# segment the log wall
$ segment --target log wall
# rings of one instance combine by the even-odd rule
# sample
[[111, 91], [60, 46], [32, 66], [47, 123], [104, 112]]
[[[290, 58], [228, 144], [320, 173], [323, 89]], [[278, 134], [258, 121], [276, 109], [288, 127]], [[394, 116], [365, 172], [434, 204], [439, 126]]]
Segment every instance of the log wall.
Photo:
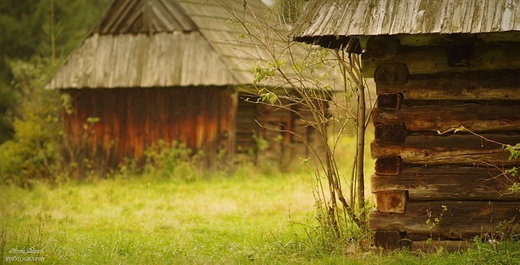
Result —
[[[371, 178], [371, 188], [377, 199], [377, 209], [370, 211], [369, 226], [376, 231], [376, 244], [384, 247], [395, 248], [402, 246], [421, 248], [429, 238], [438, 242], [462, 241], [477, 236], [499, 237], [499, 229], [507, 229], [511, 232], [520, 232], [520, 228], [515, 222], [520, 216], [520, 192], [510, 191], [511, 185], [520, 180], [504, 171], [520, 164], [519, 160], [509, 160], [509, 153], [497, 142], [514, 145], [520, 142], [520, 64], [519, 42], [491, 42], [475, 36], [471, 38], [434, 38], [436, 43], [428, 43], [421, 39], [421, 46], [408, 46], [401, 43], [412, 43], [413, 36], [378, 36], [368, 40], [363, 60], [365, 75], [375, 79], [378, 98], [378, 103], [372, 114], [375, 131], [375, 139], [371, 144], [372, 156], [376, 161], [375, 173]], [[453, 130], [463, 126], [471, 131]], [[506, 228], [503, 222], [511, 221]], [[462, 246], [450, 242], [450, 246]]]

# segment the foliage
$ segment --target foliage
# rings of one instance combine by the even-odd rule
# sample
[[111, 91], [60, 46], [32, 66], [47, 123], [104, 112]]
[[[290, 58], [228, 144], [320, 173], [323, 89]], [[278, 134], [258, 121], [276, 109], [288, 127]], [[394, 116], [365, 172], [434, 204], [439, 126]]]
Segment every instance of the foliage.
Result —
[[30, 63], [19, 61], [10, 62], [11, 68], [14, 75], [14, 86], [16, 90], [15, 96], [20, 104], [16, 109], [17, 116], [15, 116], [13, 124], [16, 132], [13, 139], [6, 142], [0, 146], [0, 174], [2, 183], [10, 182], [18, 184], [26, 184], [33, 179], [53, 179], [60, 175], [62, 162], [60, 143], [61, 136], [60, 103], [56, 92], [42, 89], [55, 67], [49, 60], [41, 59]]
[[427, 225], [430, 232], [430, 236], [427, 240], [427, 243], [431, 244], [432, 240], [434, 239], [433, 230], [437, 225], [438, 228], [442, 221], [444, 214], [448, 209], [449, 208], [445, 205], [441, 205], [442, 210], [441, 211], [438, 216], [433, 216], [432, 213], [431, 208], [426, 209], [427, 214], [426, 225]]
[[194, 155], [191, 149], [187, 148], [185, 144], [174, 141], [170, 143], [161, 140], [157, 143], [153, 145], [145, 151], [144, 156], [145, 158], [144, 173], [163, 179], [188, 181], [193, 181], [199, 178], [202, 174], [199, 169], [198, 164], [199, 160], [205, 155], [201, 152]]
[[0, 3], [0, 79], [0, 179], [2, 183], [8, 182], [26, 185], [35, 179], [58, 180], [64, 178], [67, 174], [63, 161], [61, 143], [63, 137], [60, 119], [60, 97], [57, 92], [43, 89], [50, 76], [64, 57], [83, 39], [109, 3], [108, 0], [81, 1], [61, 0], [43, 0], [17, 1], [7, 0]]
[[64, 57], [77, 46], [104, 11], [110, 2], [109, 0], [28, 0], [24, 1], [4, 0], [0, 2], [0, 52], [0, 144], [14, 136], [13, 121], [15, 116], [21, 114], [12, 109], [21, 104], [16, 96], [16, 89], [11, 85], [15, 74], [11, 68], [11, 61], [33, 62], [41, 57], [59, 60]]

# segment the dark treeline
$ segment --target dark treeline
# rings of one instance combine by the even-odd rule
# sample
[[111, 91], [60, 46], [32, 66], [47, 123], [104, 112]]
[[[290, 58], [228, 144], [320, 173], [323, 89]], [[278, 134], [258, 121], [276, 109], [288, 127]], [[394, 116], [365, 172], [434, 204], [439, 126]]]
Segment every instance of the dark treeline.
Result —
[[54, 71], [73, 49], [79, 45], [106, 10], [112, 0], [1, 0], [0, 5], [0, 184], [29, 184], [32, 179], [58, 180], [68, 175], [74, 165], [66, 162], [63, 156], [66, 136], [62, 130], [60, 109], [64, 102], [56, 91], [45, 90], [44, 87]]
[[15, 131], [13, 127], [13, 122], [19, 113], [16, 107], [21, 99], [18, 93], [13, 71], [12, 62], [21, 61], [33, 64], [46, 58], [58, 63], [76, 47], [88, 33], [107, 8], [111, 1], [106, 0], [1, 0], [0, 6], [0, 144], [14, 137]]

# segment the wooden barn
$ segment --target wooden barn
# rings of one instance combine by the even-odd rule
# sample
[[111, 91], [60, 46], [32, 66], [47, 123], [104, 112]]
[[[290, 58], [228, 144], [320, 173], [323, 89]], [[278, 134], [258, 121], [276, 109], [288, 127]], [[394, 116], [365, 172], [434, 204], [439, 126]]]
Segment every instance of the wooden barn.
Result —
[[[245, 159], [257, 162], [260, 151], [275, 165], [288, 163], [287, 158], [306, 156], [306, 148], [302, 140], [287, 133], [272, 131], [266, 128], [296, 130], [306, 137], [312, 137], [312, 130], [291, 112], [264, 105], [248, 103], [244, 99], [256, 100], [246, 91], [251, 91], [253, 76], [250, 70], [252, 63], [262, 56], [262, 50], [240, 42], [239, 37], [242, 31], [227, 21], [232, 17], [228, 10], [212, 1], [192, 0], [115, 0], [106, 13], [83, 42], [67, 59], [57, 71], [47, 88], [60, 90], [62, 94], [70, 96], [69, 109], [63, 115], [70, 146], [69, 159], [79, 162], [81, 173], [91, 166], [102, 175], [110, 168], [117, 168], [127, 157], [142, 162], [145, 150], [159, 141], [183, 143], [195, 153], [201, 153], [200, 166], [211, 170], [232, 165], [236, 161]], [[249, 11], [245, 11], [242, 0], [231, 0], [227, 2], [233, 10], [247, 21], [254, 20]], [[259, 0], [248, 0], [248, 5], [257, 11], [268, 8]], [[257, 139], [270, 140], [268, 149], [258, 150]]]
[[497, 239], [520, 231], [520, 193], [513, 188], [520, 180], [505, 171], [520, 164], [519, 160], [509, 158], [510, 153], [501, 144], [515, 145], [520, 142], [520, 2], [507, 0], [460, 0], [456, 1], [446, 0], [433, 1], [419, 0], [341, 0], [321, 1], [310, 1], [305, 12], [291, 32], [296, 40], [341, 50], [352, 39], [359, 41], [364, 76], [375, 80], [378, 97], [377, 107], [373, 110], [372, 117], [375, 128], [375, 139], [371, 144], [371, 153], [376, 162], [375, 173], [371, 178], [371, 189], [377, 200], [377, 208], [370, 212], [369, 225], [375, 232], [376, 245], [388, 248], [409, 247], [413, 249], [435, 246], [456, 249], [477, 236], [487, 239]]

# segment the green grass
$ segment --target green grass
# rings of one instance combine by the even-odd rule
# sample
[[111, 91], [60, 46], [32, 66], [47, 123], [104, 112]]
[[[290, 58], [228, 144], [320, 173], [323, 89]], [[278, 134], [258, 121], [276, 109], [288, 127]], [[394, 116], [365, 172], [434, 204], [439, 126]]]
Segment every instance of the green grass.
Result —
[[[44, 258], [43, 264], [456, 264], [520, 264], [520, 245], [514, 241], [495, 250], [488, 244], [482, 244], [466, 252], [448, 254], [443, 252], [425, 255], [411, 254], [404, 251], [392, 253], [371, 252], [354, 247], [356, 242], [346, 240], [337, 243], [337, 248], [325, 248], [315, 228], [319, 225], [314, 216], [314, 199], [312, 191], [315, 180], [308, 174], [276, 174], [268, 176], [257, 173], [253, 170], [241, 169], [234, 176], [192, 181], [158, 180], [150, 176], [90, 181], [86, 183], [66, 183], [54, 186], [36, 182], [31, 190], [10, 186], [0, 186], [0, 237], [1, 265], [14, 256], [25, 258], [39, 255]], [[30, 250], [44, 250], [43, 254], [13, 253], [13, 250]], [[30, 262], [11, 262], [17, 264], [35, 264]]]
[[61, 264], [240, 264], [245, 262], [274, 263], [283, 264], [302, 261], [315, 253], [306, 253], [304, 226], [295, 223], [307, 223], [312, 220], [314, 199], [312, 195], [312, 176], [263, 176], [248, 171], [232, 178], [218, 177], [214, 179], [194, 182], [158, 181], [150, 177], [129, 179], [100, 180], [87, 184], [64, 184], [54, 187], [37, 183], [31, 191], [14, 186], [2, 186], [0, 192], [1, 206], [2, 260], [11, 255], [10, 249], [45, 249], [45, 262]]

